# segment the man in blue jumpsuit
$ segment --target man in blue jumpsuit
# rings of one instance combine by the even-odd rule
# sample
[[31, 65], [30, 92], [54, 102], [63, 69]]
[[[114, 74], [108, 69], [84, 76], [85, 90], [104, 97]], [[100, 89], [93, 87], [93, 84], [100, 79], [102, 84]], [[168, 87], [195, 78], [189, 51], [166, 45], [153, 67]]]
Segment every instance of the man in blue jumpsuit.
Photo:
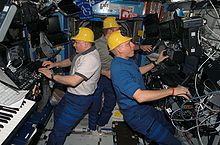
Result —
[[[103, 34], [100, 38], [95, 41], [95, 45], [100, 55], [101, 63], [101, 75], [98, 84], [98, 86], [95, 92], [96, 99], [95, 106], [91, 112], [97, 112], [97, 116], [91, 115], [89, 113], [89, 129], [94, 130], [96, 130], [97, 125], [99, 126], [103, 126], [107, 124], [112, 114], [112, 112], [116, 104], [116, 99], [115, 94], [110, 77], [110, 65], [113, 58], [110, 54], [108, 50], [107, 41], [108, 37], [114, 32], [120, 29], [121, 26], [117, 23], [116, 18], [117, 17], [108, 16], [110, 17], [106, 17], [103, 21]], [[151, 51], [151, 45], [141, 45], [140, 48], [144, 51]], [[102, 93], [104, 97], [104, 101], [102, 106], [102, 104]], [[138, 45], [136, 45], [137, 49]]]
[[109, 36], [108, 43], [110, 50], [116, 56], [112, 61], [110, 69], [111, 71], [111, 78], [117, 97], [117, 101], [124, 118], [124, 119], [133, 130], [138, 132], [144, 135], [147, 140], [154, 141], [160, 145], [181, 145], [180, 141], [174, 137], [174, 131], [171, 125], [167, 121], [162, 113], [154, 108], [148, 105], [144, 104], [144, 102], [152, 101], [160, 99], [170, 95], [179, 95], [184, 97], [188, 99], [187, 95], [189, 92], [187, 88], [181, 86], [179, 87], [166, 89], [156, 90], [146, 90], [142, 75], [143, 74], [149, 71], [166, 58], [168, 57], [163, 55], [161, 51], [157, 61], [141, 67], [138, 67], [135, 63], [131, 58], [134, 54], [134, 44], [130, 40], [133, 38], [126, 37], [121, 35], [120, 31], [116, 31]]
[[[54, 126], [51, 133], [50, 133], [47, 145], [63, 145], [67, 136], [72, 130], [79, 122], [82, 118], [88, 111], [94, 100], [94, 96], [93, 95], [97, 86], [98, 81], [100, 76], [101, 66], [100, 57], [98, 51], [91, 45], [94, 41], [94, 34], [92, 30], [88, 28], [81, 27], [78, 34], [71, 39], [75, 40], [74, 46], [75, 46], [77, 54], [74, 58], [69, 58], [62, 61], [53, 63], [49, 61], [42, 62], [46, 68], [40, 68], [39, 71], [47, 77], [55, 81], [63, 84], [68, 86], [67, 91], [57, 106], [55, 110], [54, 117]], [[66, 67], [71, 66], [70, 74], [64, 76], [60, 75], [56, 75], [49, 69], [56, 67]]]
[[[94, 130], [96, 130], [97, 125], [99, 126], [103, 126], [108, 123], [109, 120], [112, 114], [112, 112], [116, 104], [116, 98], [115, 94], [109, 74], [110, 74], [110, 65], [113, 58], [112, 57], [109, 53], [107, 43], [107, 39], [112, 32], [119, 30], [120, 26], [117, 22], [115, 17], [108, 17], [103, 20], [103, 31], [104, 35], [103, 35], [98, 39], [95, 42], [96, 49], [97, 49], [100, 55], [101, 63], [101, 74], [96, 91], [95, 92], [96, 100], [94, 110], [91, 112], [97, 112], [97, 116], [91, 115], [89, 113], [89, 129]], [[102, 106], [102, 104], [102, 93], [104, 96], [104, 101]]]

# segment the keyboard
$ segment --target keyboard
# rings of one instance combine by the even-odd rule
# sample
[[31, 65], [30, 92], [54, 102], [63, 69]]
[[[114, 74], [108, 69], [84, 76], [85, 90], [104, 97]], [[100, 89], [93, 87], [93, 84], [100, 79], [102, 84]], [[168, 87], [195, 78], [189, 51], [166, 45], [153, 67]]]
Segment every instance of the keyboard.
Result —
[[20, 108], [19, 109], [15, 108], [11, 108], [0, 106], [0, 144], [3, 145], [8, 145], [8, 140], [9, 140], [14, 136], [14, 132], [16, 132], [16, 128], [17, 129], [22, 125], [25, 120], [30, 114], [31, 110], [33, 110], [35, 105], [35, 102], [30, 100], [24, 99]]
[[[2, 11], [0, 9], [0, 35], [1, 33], [0, 38], [0, 42], [2, 42], [3, 41], [5, 36], [12, 21], [15, 14], [16, 14], [17, 8], [15, 5], [5, 5]], [[2, 3], [2, 0], [1, 1]]]
[[16, 86], [15, 88], [17, 88], [21, 90], [30, 90], [34, 83], [35, 82], [39, 79], [38, 76], [38, 68], [41, 66], [42, 62], [38, 61], [34, 61], [36, 62], [24, 62], [23, 66], [18, 69], [14, 73], [9, 70], [11, 69], [5, 69], [5, 72], [8, 77], [14, 82]]
[[[25, 96], [28, 92], [29, 91], [23, 90], [15, 90], [1, 83], [0, 84], [0, 105], [3, 106], [11, 107], [16, 108], [20, 108], [21, 105]], [[16, 106], [13, 105], [16, 104]]]

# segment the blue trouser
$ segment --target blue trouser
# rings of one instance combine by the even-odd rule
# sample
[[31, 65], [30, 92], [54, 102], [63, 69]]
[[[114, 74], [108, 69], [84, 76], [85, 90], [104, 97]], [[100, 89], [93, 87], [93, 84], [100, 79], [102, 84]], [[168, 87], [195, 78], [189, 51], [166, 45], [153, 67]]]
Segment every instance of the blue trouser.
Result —
[[[109, 120], [112, 114], [112, 112], [116, 104], [116, 98], [114, 90], [112, 84], [111, 80], [106, 77], [102, 75], [101, 76], [99, 80], [98, 85], [98, 86], [94, 94], [95, 98], [95, 100], [92, 108], [94, 108], [90, 110], [89, 117], [89, 128], [92, 130], [96, 130], [96, 126], [99, 125], [99, 126], [103, 126], [108, 123]], [[104, 102], [102, 107], [101, 108], [102, 100], [102, 93], [104, 93]], [[96, 113], [96, 116], [90, 114], [93, 113], [93, 114]]]
[[181, 145], [181, 142], [176, 138], [174, 136], [175, 131], [173, 127], [165, 118], [164, 114], [160, 111], [159, 111], [152, 107], [146, 105], [145, 107], [141, 107], [135, 108], [132, 110], [130, 109], [122, 111], [124, 115], [125, 120], [132, 129], [144, 135], [148, 141], [154, 141], [160, 145]]
[[[47, 145], [63, 145], [68, 134], [71, 133], [72, 129], [75, 127], [88, 111], [88, 110], [92, 103], [94, 98], [94, 96], [90, 95], [89, 96], [77, 95], [72, 94], [67, 92], [63, 97], [57, 106], [54, 113], [54, 126], [51, 133], [50, 133]], [[92, 112], [91, 115], [93, 115]]]

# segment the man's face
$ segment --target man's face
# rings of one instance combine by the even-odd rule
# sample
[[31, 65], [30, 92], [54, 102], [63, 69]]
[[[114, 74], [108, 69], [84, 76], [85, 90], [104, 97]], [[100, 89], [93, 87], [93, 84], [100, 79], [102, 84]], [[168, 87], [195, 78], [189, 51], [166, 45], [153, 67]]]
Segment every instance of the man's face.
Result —
[[84, 52], [84, 51], [86, 47], [86, 42], [82, 40], [76, 40], [74, 43], [75, 49], [76, 47], [76, 52], [79, 53]]
[[116, 31], [120, 30], [120, 27], [113, 27], [115, 28], [111, 28], [111, 33], [115, 32]]
[[114, 27], [116, 28], [112, 28], [113, 32], [120, 30], [120, 27]]
[[124, 42], [126, 43], [121, 44], [120, 48], [121, 52], [122, 50], [123, 56], [128, 57], [133, 57], [134, 56], [134, 52], [135, 44], [129, 40], [130, 41]]

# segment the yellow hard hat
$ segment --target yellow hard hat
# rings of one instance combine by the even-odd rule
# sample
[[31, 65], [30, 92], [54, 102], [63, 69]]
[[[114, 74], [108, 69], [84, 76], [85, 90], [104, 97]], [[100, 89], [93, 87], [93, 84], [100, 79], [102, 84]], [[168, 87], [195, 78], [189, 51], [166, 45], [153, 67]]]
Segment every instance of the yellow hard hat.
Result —
[[110, 51], [114, 49], [121, 44], [132, 39], [131, 37], [122, 36], [120, 30], [113, 32], [109, 37], [107, 41], [109, 48]]
[[103, 24], [103, 29], [110, 28], [114, 28], [114, 27], [118, 28], [121, 26], [117, 23], [116, 18], [117, 17], [108, 17], [104, 19]]
[[75, 36], [70, 39], [77, 40], [82, 40], [88, 42], [94, 42], [94, 34], [92, 30], [88, 28], [84, 27], [80, 27], [79, 29], [79, 33]]

